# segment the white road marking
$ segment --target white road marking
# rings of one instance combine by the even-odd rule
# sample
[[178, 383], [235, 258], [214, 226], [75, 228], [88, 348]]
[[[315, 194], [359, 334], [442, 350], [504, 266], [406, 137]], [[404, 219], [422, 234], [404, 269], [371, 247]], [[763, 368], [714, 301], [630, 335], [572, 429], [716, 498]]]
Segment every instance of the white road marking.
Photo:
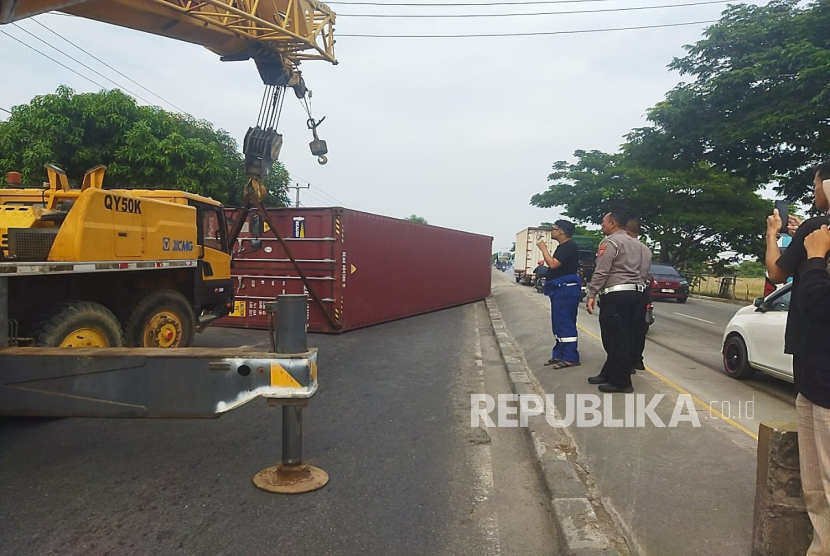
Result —
[[[476, 476], [475, 492], [475, 499], [478, 505], [483, 505], [486, 509], [494, 484], [491, 443], [476, 446], [473, 464]], [[499, 556], [501, 552], [498, 516], [494, 508], [489, 508], [479, 526], [484, 529], [483, 533], [489, 544], [488, 556]], [[481, 334], [477, 312], [475, 312], [475, 360], [478, 367], [477, 376], [478, 387], [480, 392], [485, 392], [483, 361], [481, 345]], [[485, 423], [483, 428], [487, 428]]]
[[714, 322], [692, 316], [674, 312], [674, 314], [688, 318], [711, 324], [717, 324]]

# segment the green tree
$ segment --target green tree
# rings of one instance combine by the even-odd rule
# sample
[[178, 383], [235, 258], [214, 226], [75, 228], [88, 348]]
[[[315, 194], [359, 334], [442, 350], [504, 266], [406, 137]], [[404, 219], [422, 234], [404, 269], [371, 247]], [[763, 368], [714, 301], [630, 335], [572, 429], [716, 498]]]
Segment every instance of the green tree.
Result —
[[765, 264], [759, 261], [746, 260], [733, 267], [733, 269], [738, 276], [748, 278], [760, 278], [765, 276], [766, 270]]
[[667, 94], [665, 100], [647, 112], [653, 126], [632, 131], [628, 141], [639, 147], [636, 153], [665, 167], [691, 169], [704, 160], [729, 171], [755, 185], [777, 182], [781, 193], [792, 201], [809, 201], [812, 181], [812, 167], [830, 154], [830, 46], [827, 38], [830, 27], [830, 4], [824, 0], [803, 5], [796, 0], [773, 0], [764, 6], [740, 4], [728, 6], [719, 21], [707, 29], [702, 40], [686, 47], [687, 55], [672, 62], [670, 67], [694, 81], [680, 84]]
[[[211, 197], [223, 202], [238, 202], [246, 179], [243, 172], [243, 160], [236, 143], [225, 130], [216, 130], [209, 122], [194, 119], [190, 116], [166, 112], [156, 107], [138, 106], [133, 98], [118, 90], [79, 94], [62, 85], [54, 94], [35, 97], [28, 105], [15, 106], [8, 120], [0, 123], [0, 172], [21, 171], [25, 183], [41, 183], [45, 177], [44, 163], [51, 162], [64, 169], [72, 181], [79, 182], [87, 168], [103, 163], [108, 167], [105, 188], [134, 188], [177, 189]], [[274, 182], [274, 191], [279, 192], [278, 182]]]
[[548, 179], [551, 183], [546, 191], [532, 197], [531, 204], [540, 207], [564, 207], [566, 215], [577, 221], [599, 224], [606, 213], [612, 210], [622, 210], [639, 219], [643, 233], [657, 245], [661, 262], [673, 264], [700, 261], [714, 258], [723, 251], [735, 251], [737, 255], [760, 254], [763, 248], [760, 231], [769, 205], [755, 193], [754, 186], [706, 163], [690, 169], [656, 170], [637, 163], [624, 153], [609, 154], [598, 151], [575, 151], [577, 162], [573, 164], [563, 161], [556, 162]]
[[275, 161], [272, 166], [268, 177], [266, 181], [266, 185], [268, 190], [268, 195], [265, 200], [264, 205], [270, 207], [281, 207], [290, 206], [290, 200], [288, 194], [288, 187], [290, 183], [290, 177], [289, 173], [281, 161]]
[[423, 224], [428, 224], [428, 221], [424, 218], [423, 217], [413, 214], [403, 220], [406, 220], [412, 222]]

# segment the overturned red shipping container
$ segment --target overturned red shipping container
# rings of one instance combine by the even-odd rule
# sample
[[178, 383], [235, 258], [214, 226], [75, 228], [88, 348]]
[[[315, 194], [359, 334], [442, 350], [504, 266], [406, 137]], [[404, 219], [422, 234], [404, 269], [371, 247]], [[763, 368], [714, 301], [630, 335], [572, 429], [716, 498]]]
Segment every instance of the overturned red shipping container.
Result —
[[[490, 277], [491, 237], [427, 225], [341, 208], [283, 208], [268, 210], [268, 215], [320, 303], [309, 298], [309, 332], [337, 333], [480, 300], [490, 294]], [[232, 273], [237, 287], [234, 313], [216, 322], [220, 326], [263, 329], [268, 327], [265, 303], [282, 294], [306, 294], [304, 283], [281, 243], [267, 230], [259, 239], [251, 238], [246, 224], [238, 240]]]

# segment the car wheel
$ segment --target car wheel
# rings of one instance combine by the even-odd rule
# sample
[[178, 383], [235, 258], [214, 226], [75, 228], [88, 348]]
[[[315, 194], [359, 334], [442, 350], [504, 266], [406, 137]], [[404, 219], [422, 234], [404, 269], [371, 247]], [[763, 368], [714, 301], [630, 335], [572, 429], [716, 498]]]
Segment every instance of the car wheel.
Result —
[[684, 298], [679, 298], [677, 299], [677, 303], [684, 304], [682, 303], [686, 303], [687, 299], [687, 297], [682, 297]]
[[724, 369], [727, 375], [733, 378], [741, 380], [752, 378], [756, 371], [749, 365], [746, 344], [740, 336], [735, 335], [728, 338], [723, 349], [723, 359]]

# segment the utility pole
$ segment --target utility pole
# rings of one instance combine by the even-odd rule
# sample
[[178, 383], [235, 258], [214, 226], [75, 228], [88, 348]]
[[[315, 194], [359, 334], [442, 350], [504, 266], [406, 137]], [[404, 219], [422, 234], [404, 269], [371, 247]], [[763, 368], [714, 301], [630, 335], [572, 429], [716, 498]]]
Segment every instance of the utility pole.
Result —
[[309, 183], [305, 186], [300, 186], [298, 183], [293, 186], [287, 186], [288, 189], [295, 189], [296, 191], [296, 196], [295, 207], [299, 207], [300, 199], [300, 189], [310, 189], [311, 185]]

